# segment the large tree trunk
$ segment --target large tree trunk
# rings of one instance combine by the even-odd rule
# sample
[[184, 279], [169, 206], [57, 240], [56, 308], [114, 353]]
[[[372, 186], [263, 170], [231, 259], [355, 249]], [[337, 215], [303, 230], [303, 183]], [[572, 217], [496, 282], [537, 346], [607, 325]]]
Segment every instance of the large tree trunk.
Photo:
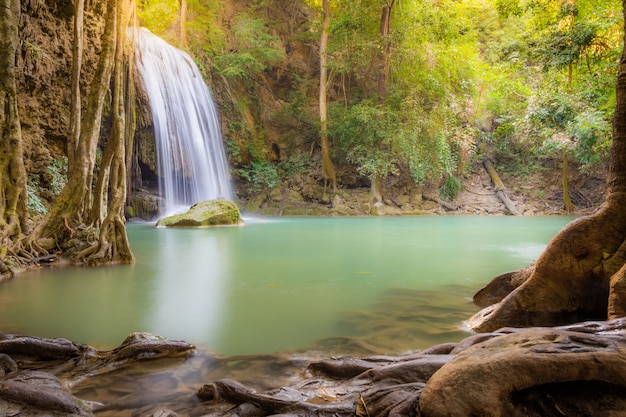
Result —
[[324, 179], [332, 181], [333, 193], [336, 189], [336, 173], [335, 168], [330, 156], [327, 123], [327, 97], [328, 79], [327, 56], [327, 50], [330, 21], [330, 13], [329, 0], [323, 0], [323, 19], [320, 43], [320, 77], [319, 98], [320, 120], [320, 140], [322, 156], [322, 168]]
[[27, 201], [26, 174], [23, 159], [23, 149], [20, 120], [18, 110], [15, 71], [16, 52], [19, 45], [18, 26], [20, 11], [20, 2], [16, 0], [2, 0], [0, 7], [0, 278], [5, 275], [12, 274], [12, 266], [20, 266], [19, 241], [26, 230], [27, 212]]
[[[607, 319], [607, 308], [613, 317], [626, 310], [623, 304], [626, 297], [614, 292], [622, 291], [625, 272], [622, 268], [626, 260], [626, 54], [622, 53], [619, 75], [618, 73], [616, 109], [613, 122], [613, 138], [607, 185], [607, 200], [596, 214], [573, 221], [554, 237], [527, 275], [527, 279], [497, 303], [484, 309], [470, 319], [470, 326], [477, 331], [489, 331], [508, 326], [547, 326], [591, 319]], [[481, 297], [486, 298], [482, 290]]]
[[[132, 78], [132, 64], [134, 60], [130, 55], [131, 49], [127, 40], [126, 32], [133, 8], [130, 0], [119, 0], [117, 16], [117, 27], [115, 61], [115, 68], [113, 82], [113, 103], [112, 108], [113, 130], [105, 149], [98, 178], [96, 190], [94, 197], [95, 202], [92, 217], [93, 224], [100, 227], [99, 239], [89, 248], [78, 254], [78, 258], [90, 264], [111, 263], [132, 263], [134, 258], [126, 233], [124, 213], [124, 205], [126, 201], [127, 181], [127, 146], [132, 149], [132, 137], [134, 133], [134, 122], [133, 113], [134, 95]], [[110, 192], [110, 202], [105, 198]]]

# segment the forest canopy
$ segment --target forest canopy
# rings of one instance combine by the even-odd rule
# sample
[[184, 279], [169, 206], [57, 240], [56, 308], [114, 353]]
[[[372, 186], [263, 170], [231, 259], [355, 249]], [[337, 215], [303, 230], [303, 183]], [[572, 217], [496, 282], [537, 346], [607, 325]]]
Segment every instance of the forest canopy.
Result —
[[[605, 167], [611, 134], [610, 122], [615, 102], [614, 86], [621, 46], [622, 18], [617, 0], [464, 0], [422, 1], [357, 0], [346, 2], [330, 1], [327, 55], [328, 123], [332, 160], [340, 166], [351, 166], [362, 176], [372, 181], [392, 175], [406, 175], [418, 184], [436, 183], [443, 198], [452, 199], [457, 194], [462, 177], [475, 161], [487, 155], [502, 162], [499, 167], [519, 176], [540, 168], [542, 160], [566, 153], [582, 171]], [[189, 45], [212, 78], [221, 77], [237, 96], [269, 86], [284, 105], [276, 123], [293, 124], [302, 119], [315, 128], [319, 123], [311, 106], [317, 86], [309, 80], [311, 75], [294, 68], [294, 49], [299, 42], [317, 51], [322, 19], [322, 1], [295, 1], [281, 8], [280, 2], [253, 2], [253, 6], [225, 23], [224, 3], [189, 1], [184, 30], [193, 41]], [[231, 159], [240, 178], [257, 188], [271, 187], [291, 173], [290, 167], [301, 165], [300, 155], [316, 134], [292, 144], [290, 138], [263, 137], [275, 132], [260, 132], [255, 126], [264, 122], [255, 114], [243, 123], [229, 121]], [[180, 40], [178, 1], [143, 0], [139, 6], [140, 23], [174, 42]], [[277, 142], [288, 151], [277, 161], [272, 161], [270, 145]], [[381, 17], [389, 8], [388, 33], [381, 33]], [[379, 88], [381, 71], [386, 72], [384, 93]], [[255, 106], [238, 99], [239, 107]]]

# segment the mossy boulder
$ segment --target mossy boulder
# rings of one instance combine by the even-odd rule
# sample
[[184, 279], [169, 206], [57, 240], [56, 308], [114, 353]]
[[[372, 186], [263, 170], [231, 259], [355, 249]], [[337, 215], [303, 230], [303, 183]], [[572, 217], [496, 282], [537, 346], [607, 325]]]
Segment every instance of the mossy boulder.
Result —
[[217, 199], [195, 203], [187, 212], [166, 217], [161, 219], [156, 223], [156, 227], [206, 227], [220, 225], [237, 225], [243, 223], [238, 207], [234, 202], [224, 199]]

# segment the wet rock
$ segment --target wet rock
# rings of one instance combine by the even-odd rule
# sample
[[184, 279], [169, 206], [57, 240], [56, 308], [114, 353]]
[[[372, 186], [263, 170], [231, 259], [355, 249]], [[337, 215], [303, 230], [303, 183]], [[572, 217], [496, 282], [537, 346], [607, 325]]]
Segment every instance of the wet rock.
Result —
[[187, 353], [195, 348], [194, 346], [182, 341], [176, 341], [170, 340], [144, 332], [140, 332], [129, 335], [119, 347], [111, 351], [107, 354], [110, 361], [136, 360], [153, 359], [167, 357], [171, 357]]
[[157, 216], [159, 208], [159, 200], [157, 196], [149, 192], [141, 190], [133, 193], [130, 197], [127, 205], [125, 209], [127, 218], [137, 218], [145, 220], [150, 220]]
[[16, 373], [18, 369], [17, 363], [8, 355], [0, 353], [0, 378]]
[[48, 373], [35, 371], [26, 371], [8, 380], [0, 381], [0, 410], [5, 409], [15, 410], [22, 416], [92, 416], [91, 412], [83, 402], [72, 395], [67, 387], [56, 377]]
[[235, 225], [243, 223], [239, 210], [234, 202], [223, 199], [217, 199], [196, 203], [186, 212], [161, 219], [156, 223], [156, 227], [203, 227], [219, 225]]
[[156, 411], [149, 414], [145, 415], [145, 417], [178, 417], [181, 416], [177, 413], [171, 410], [167, 409], [161, 409]]
[[0, 334], [0, 352], [21, 359], [47, 360], [64, 359], [78, 356], [92, 349], [85, 345], [77, 344], [62, 338], [53, 338], [55, 339], [9, 334]]

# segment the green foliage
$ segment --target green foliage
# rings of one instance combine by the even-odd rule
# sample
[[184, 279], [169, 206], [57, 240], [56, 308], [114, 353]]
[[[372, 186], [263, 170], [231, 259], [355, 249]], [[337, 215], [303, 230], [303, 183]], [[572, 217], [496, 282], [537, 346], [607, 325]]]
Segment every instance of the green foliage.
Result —
[[396, 133], [394, 128], [397, 126], [394, 113], [385, 111], [384, 107], [378, 105], [369, 100], [346, 108], [334, 106], [331, 110], [331, 122], [328, 129], [337, 141], [338, 149], [348, 162], [355, 164], [359, 173], [371, 179], [380, 176], [384, 177], [396, 170], [397, 156], [393, 151], [392, 146], [393, 137]]
[[137, 0], [137, 14], [139, 19], [140, 25], [147, 28], [152, 32], [158, 35], [162, 34], [175, 22], [178, 17], [179, 5], [179, 0]]
[[551, 67], [562, 68], [574, 62], [578, 61], [591, 46], [596, 39], [598, 30], [593, 24], [576, 22], [572, 27], [564, 29], [557, 29], [556, 31], [548, 33], [538, 46], [537, 50], [539, 57], [545, 68]]
[[[350, 165], [369, 179], [408, 171], [417, 183], [441, 184], [441, 198], [452, 198], [458, 191], [460, 176], [476, 153], [493, 153], [508, 174], [523, 175], [541, 167], [541, 157], [559, 157], [564, 148], [582, 164], [600, 164], [605, 160], [610, 141], [610, 125], [615, 99], [615, 80], [623, 38], [621, 4], [616, 0], [487, 0], [426, 0], [394, 3], [391, 19], [390, 70], [386, 97], [377, 97], [381, 52], [387, 40], [380, 37], [380, 20], [384, 2], [377, 0], [354, 0], [332, 3], [328, 59], [329, 130], [333, 160], [339, 165]], [[306, 22], [281, 21], [276, 27], [269, 19], [276, 18], [277, 2], [251, 1], [248, 10], [233, 17], [227, 33], [218, 26], [218, 0], [190, 0], [190, 32], [197, 35], [198, 50], [210, 57], [205, 61], [225, 77], [229, 87], [251, 92], [263, 73], [280, 64], [279, 85], [268, 85], [281, 99], [280, 107], [255, 118], [257, 138], [237, 121], [230, 121], [229, 155], [240, 175], [258, 189], [277, 185], [284, 177], [313, 167], [304, 147], [317, 138], [315, 128], [296, 136], [264, 138], [264, 123], [271, 118], [272, 132], [283, 125], [292, 128], [294, 119], [309, 121], [316, 116], [317, 79], [313, 73], [289, 67], [301, 58], [303, 44], [313, 52], [319, 39], [321, 2], [317, 0], [294, 0], [308, 4], [311, 12]], [[236, 93], [240, 111], [254, 110], [256, 94], [246, 96]], [[270, 163], [269, 141], [281, 144], [281, 162]]]
[[275, 188], [280, 182], [280, 178], [276, 166], [267, 161], [252, 161], [247, 169], [241, 169], [237, 170], [240, 176], [251, 184], [251, 190], [257, 192], [265, 188]]
[[447, 177], [447, 178], [443, 185], [439, 190], [440, 197], [444, 200], [449, 201], [454, 199], [458, 194], [461, 189], [462, 185], [460, 181], [457, 177], [451, 175]]
[[575, 156], [583, 165], [591, 165], [608, 161], [611, 138], [611, 125], [600, 112], [594, 110], [578, 113], [575, 119], [568, 127], [567, 131], [576, 143]]
[[278, 165], [278, 167], [281, 177], [289, 177], [297, 173], [304, 172], [312, 167], [312, 163], [311, 159], [309, 155], [305, 153], [301, 153], [296, 155], [295, 155], [285, 161], [281, 161]]
[[49, 211], [43, 198], [50, 198], [50, 194], [53, 196], [58, 196], [66, 185], [67, 181], [67, 167], [68, 162], [66, 156], [58, 160], [53, 158], [45, 173], [47, 174], [43, 178], [46, 185], [42, 186], [39, 177], [30, 178], [27, 185], [28, 199], [28, 209], [32, 212], [38, 214], [45, 214]]
[[68, 162], [67, 157], [63, 157], [61, 160], [53, 159], [47, 169], [47, 173], [51, 178], [50, 184], [52, 188], [51, 191], [55, 196], [59, 195], [67, 183], [67, 176]]
[[210, 79], [213, 58], [226, 48], [227, 41], [226, 30], [221, 23], [221, 17], [222, 5], [219, 0], [187, 0], [188, 11], [187, 16], [187, 20], [184, 25], [188, 45], [181, 45], [188, 48], [205, 79]]
[[47, 214], [48, 210], [46, 206], [43, 202], [39, 195], [40, 186], [39, 185], [39, 181], [36, 179], [32, 179], [27, 183], [28, 203], [28, 210], [35, 213], [42, 214]]
[[528, 109], [527, 113], [529, 118], [543, 125], [548, 128], [558, 128], [563, 129], [574, 120], [577, 110], [571, 96], [556, 92], [539, 96], [537, 100], [532, 102]]
[[279, 39], [269, 33], [266, 23], [262, 19], [254, 18], [246, 14], [241, 14], [237, 19], [231, 31], [236, 44], [230, 53], [217, 56], [214, 61], [215, 66], [221, 74], [228, 78], [248, 78], [262, 72], [269, 66], [280, 62], [285, 56], [284, 50], [281, 46]]
[[495, 6], [500, 16], [507, 18], [513, 16], [519, 16], [523, 13], [523, 9], [520, 4], [519, 0], [495, 0]]

